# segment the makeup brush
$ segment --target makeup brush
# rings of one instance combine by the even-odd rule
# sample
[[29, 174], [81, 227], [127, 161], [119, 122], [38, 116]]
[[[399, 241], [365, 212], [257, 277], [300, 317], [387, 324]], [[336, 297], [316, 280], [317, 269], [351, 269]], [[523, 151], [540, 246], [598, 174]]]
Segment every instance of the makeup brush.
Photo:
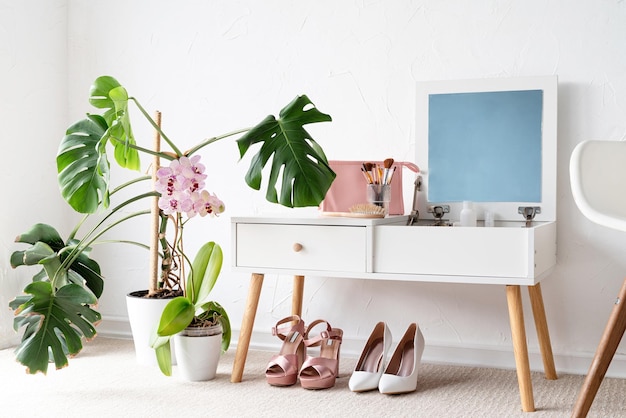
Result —
[[375, 179], [372, 174], [372, 170], [374, 165], [373, 163], [367, 162], [368, 163], [364, 163], [363, 166], [365, 169], [365, 171], [368, 175], [371, 180], [371, 184], [375, 182]]
[[365, 179], [368, 184], [372, 184], [372, 180], [370, 175], [366, 170], [364, 166], [364, 164], [362, 168], [361, 166], [361, 170]]
[[389, 183], [391, 179], [387, 176], [389, 176], [389, 172], [394, 162], [394, 158], [388, 158], [383, 161], [384, 170], [383, 179], [382, 184], [389, 184]]
[[391, 184], [393, 176], [397, 168], [397, 166], [394, 166], [392, 170], [389, 170], [387, 180], [387, 184]]

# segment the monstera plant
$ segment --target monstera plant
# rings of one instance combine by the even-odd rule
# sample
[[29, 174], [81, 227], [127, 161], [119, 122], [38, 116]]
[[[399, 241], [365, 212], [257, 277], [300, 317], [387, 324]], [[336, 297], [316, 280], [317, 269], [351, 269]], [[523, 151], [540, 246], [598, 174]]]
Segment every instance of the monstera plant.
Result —
[[[265, 196], [268, 201], [288, 207], [317, 206], [323, 199], [335, 176], [322, 149], [303, 127], [308, 124], [332, 120], [330, 116], [319, 111], [305, 95], [297, 97], [280, 111], [279, 117], [268, 116], [255, 126], [202, 140], [195, 146], [183, 152], [163, 131], [161, 127], [114, 77], [103, 76], [96, 79], [90, 90], [90, 103], [101, 112], [94, 113], [70, 126], [60, 144], [56, 158], [60, 193], [73, 210], [85, 215], [65, 240], [53, 226], [39, 223], [17, 237], [15, 241], [29, 246], [11, 254], [11, 266], [41, 266], [30, 284], [9, 304], [15, 313], [14, 328], [24, 331], [20, 345], [16, 349], [16, 358], [33, 374], [39, 372], [46, 373], [50, 361], [59, 369], [68, 364], [68, 357], [81, 351], [83, 339], [95, 338], [97, 324], [102, 317], [94, 308], [105, 287], [100, 265], [90, 257], [91, 247], [104, 242], [102, 235], [119, 225], [151, 212], [148, 202], [158, 199], [160, 223], [158, 234], [160, 241], [161, 273], [148, 284], [151, 293], [183, 289], [184, 265], [188, 264], [193, 274], [193, 267], [182, 246], [182, 227], [189, 219], [183, 220], [180, 215], [218, 215], [226, 207], [215, 195], [203, 190], [206, 175], [198, 152], [208, 145], [225, 138], [235, 137], [241, 158], [251, 149], [258, 148], [245, 175], [246, 183], [255, 190], [261, 190], [264, 173], [268, 173]], [[111, 184], [110, 173], [112, 161], [125, 169], [140, 170], [140, 153], [170, 161], [172, 173], [165, 172], [165, 183], [156, 188], [153, 176], [143, 175], [115, 187]], [[133, 103], [170, 149], [165, 151], [140, 144], [133, 134], [129, 107]], [[163, 238], [172, 219], [178, 233], [172, 243]], [[134, 241], [112, 240], [149, 248], [146, 244]], [[181, 188], [188, 190], [184, 197], [176, 191]]]

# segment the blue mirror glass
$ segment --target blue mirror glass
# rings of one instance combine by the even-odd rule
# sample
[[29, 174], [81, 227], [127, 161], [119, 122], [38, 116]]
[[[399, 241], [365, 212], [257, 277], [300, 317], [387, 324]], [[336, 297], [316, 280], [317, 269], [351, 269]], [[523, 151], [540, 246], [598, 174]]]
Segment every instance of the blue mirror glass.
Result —
[[432, 202], [457, 202], [467, 200], [477, 202], [542, 202], [542, 126], [543, 90], [523, 90], [519, 91], [504, 91], [434, 94], [428, 95], [428, 143], [429, 183], [428, 200]]

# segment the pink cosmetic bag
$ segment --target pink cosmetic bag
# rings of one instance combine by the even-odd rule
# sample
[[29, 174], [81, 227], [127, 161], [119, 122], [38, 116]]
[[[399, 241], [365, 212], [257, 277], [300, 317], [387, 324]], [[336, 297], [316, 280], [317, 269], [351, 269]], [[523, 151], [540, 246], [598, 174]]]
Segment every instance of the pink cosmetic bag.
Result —
[[[330, 160], [329, 165], [337, 175], [320, 206], [321, 212], [349, 212], [349, 208], [357, 204], [366, 203], [366, 189], [367, 182], [361, 169], [364, 161], [350, 161]], [[391, 201], [389, 205], [389, 215], [404, 215], [403, 188], [402, 182], [403, 178], [403, 168], [405, 167], [416, 173], [419, 172], [419, 168], [414, 164], [410, 162], [394, 162], [391, 168], [396, 167], [391, 183]], [[384, 161], [368, 161], [382, 167]]]

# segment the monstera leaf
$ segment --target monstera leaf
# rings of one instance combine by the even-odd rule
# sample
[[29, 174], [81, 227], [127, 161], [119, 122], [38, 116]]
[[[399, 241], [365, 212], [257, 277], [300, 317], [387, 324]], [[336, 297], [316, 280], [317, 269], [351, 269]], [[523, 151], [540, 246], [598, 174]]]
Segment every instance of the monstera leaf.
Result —
[[30, 228], [30, 229], [16, 237], [15, 242], [34, 244], [37, 242], [43, 242], [49, 245], [54, 251], [58, 251], [66, 245], [56, 229], [49, 225], [41, 223], [37, 223]]
[[[278, 120], [270, 115], [236, 141], [242, 158], [251, 145], [259, 142], [263, 143], [260, 150], [252, 159], [251, 164], [245, 178], [248, 185], [258, 191], [261, 186], [263, 167], [272, 159], [267, 185], [266, 200], [289, 207], [298, 207], [317, 206], [324, 198], [336, 175], [329, 166], [322, 149], [304, 129], [304, 125], [318, 122], [331, 121], [331, 117], [317, 110], [306, 95], [297, 97], [280, 112]], [[275, 186], [280, 182], [280, 197]]]
[[114, 157], [118, 164], [122, 167], [139, 171], [140, 165], [139, 153], [129, 145], [136, 145], [131, 126], [130, 117], [128, 110], [128, 102], [129, 98], [126, 89], [114, 78], [110, 76], [101, 76], [96, 79], [90, 90], [90, 103], [96, 107], [106, 110], [103, 116], [109, 128], [103, 136], [103, 143], [110, 141], [114, 147]]
[[[82, 285], [83, 281], [86, 287], [93, 292], [95, 297], [100, 298], [104, 289], [104, 283], [99, 264], [94, 260], [89, 257], [89, 249], [84, 249], [70, 266], [68, 273], [68, 279], [70, 282]], [[60, 257], [63, 262], [66, 256], [65, 253]]]
[[96, 335], [95, 325], [101, 318], [99, 313], [91, 309], [89, 305], [97, 302], [96, 297], [81, 286], [74, 284], [65, 285], [54, 293], [50, 282], [31, 282], [24, 290], [27, 296], [21, 296], [12, 301], [10, 305], [16, 312], [14, 323], [15, 330], [24, 327], [24, 333], [22, 341], [16, 350], [16, 356], [18, 361], [27, 367], [27, 372], [33, 374], [40, 372], [46, 374], [49, 362], [53, 360], [57, 369], [67, 366], [68, 362], [67, 355], [76, 355], [82, 348], [81, 337], [92, 338]]
[[106, 109], [103, 116], [92, 114], [70, 126], [61, 142], [57, 155], [58, 180], [63, 197], [78, 213], [95, 213], [101, 205], [105, 208], [109, 206], [109, 162], [106, 151], [107, 142], [114, 146], [114, 158], [121, 167], [137, 170], [140, 168], [140, 160], [138, 151], [131, 147], [135, 142], [132, 132], [128, 110], [128, 96], [126, 90], [112, 77], [104, 76], [97, 78], [90, 90], [90, 103], [98, 108]]
[[50, 225], [40, 223], [34, 225], [27, 231], [16, 237], [15, 242], [30, 244], [29, 248], [13, 252], [10, 259], [12, 268], [24, 265], [41, 265], [45, 271], [36, 274], [33, 279], [35, 281], [44, 280], [48, 277], [54, 284], [55, 288], [61, 287], [71, 282], [83, 286], [83, 283], [98, 299], [103, 291], [104, 283], [98, 263], [89, 257], [90, 248], [84, 247], [71, 263], [66, 263], [67, 257], [73, 257], [73, 252], [78, 244], [75, 240], [69, 240], [66, 245], [56, 230]]
[[69, 127], [58, 149], [57, 158], [58, 181], [62, 195], [74, 210], [80, 213], [95, 213], [101, 205], [105, 207], [109, 207], [109, 165], [104, 148], [105, 143], [101, 140], [108, 128], [105, 119], [97, 115], [91, 115], [86, 119], [82, 120]]
[[9, 305], [15, 312], [14, 329], [25, 328], [21, 343], [16, 351], [18, 361], [25, 365], [29, 373], [46, 372], [49, 361], [54, 361], [58, 369], [68, 364], [67, 355], [77, 354], [82, 348], [81, 337], [92, 338], [95, 334], [95, 323], [100, 320], [100, 314], [90, 308], [102, 294], [104, 284], [98, 263], [88, 257], [90, 250], [87, 246], [77, 250], [78, 242], [69, 239], [66, 245], [54, 228], [45, 224], [36, 224], [27, 231], [17, 237], [15, 241], [31, 245], [26, 249], [13, 252], [10, 259], [12, 267], [40, 265], [44, 268], [34, 276], [32, 283], [28, 284], [24, 290], [25, 295], [16, 297]]

